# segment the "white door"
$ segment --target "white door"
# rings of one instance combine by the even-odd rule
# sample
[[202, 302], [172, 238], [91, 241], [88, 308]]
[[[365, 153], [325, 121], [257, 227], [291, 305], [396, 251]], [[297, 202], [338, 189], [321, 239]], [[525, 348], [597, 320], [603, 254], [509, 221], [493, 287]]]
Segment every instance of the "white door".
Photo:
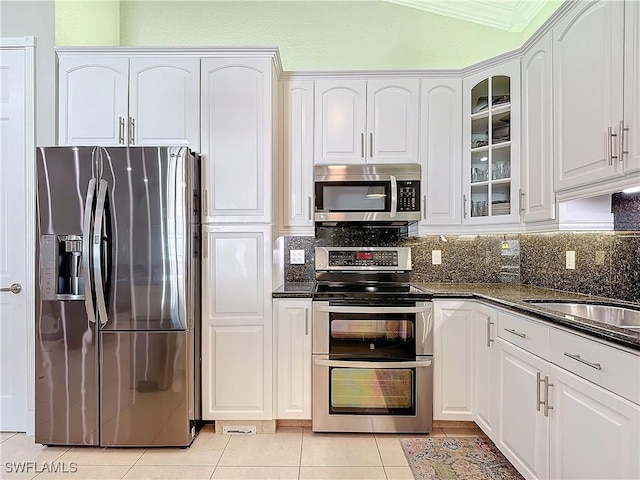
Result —
[[434, 412], [433, 419], [438, 420], [450, 420], [473, 421], [472, 409], [473, 341], [474, 304], [470, 302], [450, 301], [439, 301], [434, 303]]
[[551, 366], [552, 400], [550, 450], [550, 478], [559, 479], [640, 479], [640, 428], [640, 407], [594, 384], [553, 365]]
[[312, 346], [311, 341], [312, 303], [310, 299], [274, 299], [274, 318], [277, 347], [277, 377], [274, 383], [277, 387], [277, 419], [311, 419], [312, 373]]
[[462, 200], [461, 161], [462, 97], [461, 93], [462, 83], [460, 79], [438, 79], [421, 79], [420, 139], [421, 145], [420, 161], [422, 166], [422, 206], [423, 218], [422, 227], [428, 228], [432, 225], [460, 225], [462, 217], [461, 200]]
[[390, 80], [371, 80], [367, 82], [367, 136], [366, 140], [367, 162], [376, 163], [418, 163], [419, 84], [419, 79], [405, 79], [391, 82]]
[[537, 382], [537, 372], [543, 378], [549, 374], [549, 363], [497, 337], [498, 351], [498, 393], [499, 403], [498, 434], [495, 442], [500, 450], [526, 479], [549, 479], [549, 418], [544, 415], [542, 408], [538, 410], [538, 394], [545, 388]]
[[552, 41], [551, 32], [547, 32], [522, 58], [522, 196], [521, 200], [522, 216], [524, 222], [535, 222], [555, 219], [555, 194], [553, 184], [553, 107], [552, 86], [553, 82], [552, 69]]
[[272, 372], [273, 358], [272, 349], [271, 254], [271, 226], [267, 224], [247, 224], [243, 225], [203, 225], [202, 295], [202, 418], [206, 420], [272, 419]]
[[200, 150], [199, 137], [200, 75], [200, 60], [196, 57], [132, 57], [130, 61], [129, 102], [129, 141], [130, 145], [155, 146], [159, 145], [180, 146], [187, 146], [196, 151]]
[[617, 154], [617, 137], [611, 138], [608, 132], [617, 133], [618, 123], [623, 117], [624, 2], [603, 1], [593, 2], [579, 2], [573, 12], [560, 20], [553, 30], [554, 124], [555, 133], [554, 138], [555, 188], [561, 190], [604, 180], [621, 174], [621, 163], [610, 157]]
[[32, 274], [26, 259], [33, 256], [33, 248], [27, 248], [30, 226], [29, 221], [33, 220], [33, 214], [27, 214], [27, 194], [26, 190], [27, 158], [34, 158], [27, 155], [27, 146], [32, 147], [33, 141], [27, 140], [27, 131], [25, 119], [34, 120], [26, 113], [25, 100], [27, 94], [25, 69], [26, 65], [25, 49], [19, 48], [3, 48], [0, 38], [0, 246], [0, 319], [0, 431], [27, 431], [28, 391], [28, 367], [33, 363], [28, 356], [34, 350], [28, 346], [28, 323], [31, 322], [28, 289], [33, 286]]
[[365, 136], [366, 128], [366, 80], [317, 80], [315, 86], [315, 164], [345, 164], [364, 163], [366, 156]]
[[129, 59], [125, 57], [111, 57], [92, 55], [59, 55], [59, 97], [58, 101], [59, 117], [59, 145], [125, 145], [127, 141], [128, 91], [128, 75]]
[[475, 311], [474, 326], [474, 394], [473, 409], [476, 422], [488, 436], [495, 438], [498, 413], [497, 408], [497, 347], [495, 341], [497, 337], [497, 310], [477, 303]]

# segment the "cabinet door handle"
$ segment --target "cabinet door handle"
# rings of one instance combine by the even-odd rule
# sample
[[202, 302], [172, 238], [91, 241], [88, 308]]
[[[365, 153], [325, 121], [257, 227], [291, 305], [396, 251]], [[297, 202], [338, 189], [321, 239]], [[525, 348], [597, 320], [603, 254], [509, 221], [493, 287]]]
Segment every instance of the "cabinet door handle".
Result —
[[374, 156], [374, 137], [373, 132], [370, 132], [370, 143], [369, 147], [370, 149], [369, 154], [372, 159]]
[[423, 214], [422, 216], [425, 221], [427, 218], [427, 196], [425, 195], [423, 195]]
[[608, 127], [607, 149], [608, 165], [611, 166], [613, 165], [613, 159], [617, 159], [619, 157], [614, 155], [613, 154], [613, 138], [617, 136], [617, 134], [613, 133], [612, 128], [613, 127]]
[[361, 133], [361, 158], [365, 159], [365, 134], [363, 133]]
[[463, 218], [467, 218], [467, 196], [465, 195], [463, 195]]
[[524, 199], [525, 193], [521, 191], [523, 190], [521, 189], [519, 189], [519, 211], [522, 212], [524, 211]]
[[577, 354], [572, 354], [568, 352], [564, 352], [564, 355], [570, 358], [586, 365], [597, 370], [601, 370], [602, 368], [600, 363], [596, 363], [590, 362], [581, 358], [581, 356]]
[[119, 144], [124, 144], [125, 142], [124, 135], [125, 127], [124, 123], [124, 119], [123, 117], [119, 117], [119, 123], [118, 127], [119, 131]]
[[487, 320], [487, 347], [491, 347], [491, 343], [494, 341], [491, 337], [491, 325], [493, 325], [495, 323], [491, 321], [491, 317], [488, 317]]
[[308, 319], [309, 315], [308, 316], [309, 311], [306, 307], [304, 310], [305, 322], [305, 336], [308, 336], [309, 332], [309, 323]]
[[132, 145], [135, 145], [135, 119], [131, 117], [129, 117], [129, 134], [130, 142], [128, 142]]
[[537, 383], [536, 390], [536, 409], [538, 412], [542, 409], [540, 408], [544, 403], [545, 402], [541, 400], [541, 396], [540, 389], [542, 381], [540, 372], [536, 372], [536, 379]]
[[544, 416], [547, 417], [549, 416], [549, 410], [553, 410], [553, 407], [549, 405], [549, 388], [553, 386], [555, 386], [549, 382], [549, 377], [545, 376], [544, 380], [545, 386], [544, 407]]
[[623, 162], [624, 160], [624, 155], [630, 153], [624, 149], [624, 142], [625, 132], [629, 131], [629, 128], [624, 128], [624, 120], [620, 120], [619, 123], [618, 139], [619, 143], [618, 156], [618, 161]]
[[508, 332], [522, 338], [526, 338], [526, 334], [518, 332], [516, 330], [504, 328], [506, 329], [503, 329], [507, 332]]
[[313, 204], [313, 199], [310, 195], [308, 198], [307, 206], [308, 208], [308, 212], [307, 217], [310, 222], [312, 220]]
[[204, 217], [208, 216], [208, 189], [204, 189], [203, 196], [203, 206], [202, 204], [203, 215]]
[[202, 252], [202, 258], [206, 259], [207, 257], [208, 259], [208, 236], [204, 231], [202, 234], [201, 250]]

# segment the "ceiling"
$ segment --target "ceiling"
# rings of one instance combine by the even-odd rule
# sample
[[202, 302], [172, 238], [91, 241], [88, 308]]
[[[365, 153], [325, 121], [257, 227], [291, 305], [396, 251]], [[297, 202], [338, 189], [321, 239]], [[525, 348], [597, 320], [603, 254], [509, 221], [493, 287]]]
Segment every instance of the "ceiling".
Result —
[[390, 3], [411, 7], [429, 12], [479, 24], [509, 32], [521, 32], [532, 20], [545, 4], [547, 0], [384, 0]]

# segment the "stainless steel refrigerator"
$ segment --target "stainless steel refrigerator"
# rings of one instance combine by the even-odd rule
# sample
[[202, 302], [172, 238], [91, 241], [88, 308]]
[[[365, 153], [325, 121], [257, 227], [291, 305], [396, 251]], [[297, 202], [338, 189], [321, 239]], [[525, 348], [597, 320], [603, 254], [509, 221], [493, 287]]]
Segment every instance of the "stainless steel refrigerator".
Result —
[[195, 422], [200, 418], [199, 365], [200, 268], [199, 157], [184, 147], [50, 147], [37, 149], [37, 204], [38, 216], [36, 336], [35, 442], [50, 445], [148, 446], [189, 446], [196, 433]]

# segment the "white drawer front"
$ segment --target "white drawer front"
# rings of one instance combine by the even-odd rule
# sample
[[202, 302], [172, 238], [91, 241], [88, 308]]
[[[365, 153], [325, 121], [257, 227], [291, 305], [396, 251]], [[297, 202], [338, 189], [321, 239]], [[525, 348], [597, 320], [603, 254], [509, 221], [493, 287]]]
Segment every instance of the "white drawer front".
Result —
[[551, 362], [627, 399], [640, 405], [640, 357], [617, 349], [590, 339], [559, 330], [552, 329], [550, 337], [551, 355]]
[[504, 311], [498, 311], [498, 336], [503, 339], [528, 351], [545, 359], [549, 359], [549, 327], [544, 325]]

